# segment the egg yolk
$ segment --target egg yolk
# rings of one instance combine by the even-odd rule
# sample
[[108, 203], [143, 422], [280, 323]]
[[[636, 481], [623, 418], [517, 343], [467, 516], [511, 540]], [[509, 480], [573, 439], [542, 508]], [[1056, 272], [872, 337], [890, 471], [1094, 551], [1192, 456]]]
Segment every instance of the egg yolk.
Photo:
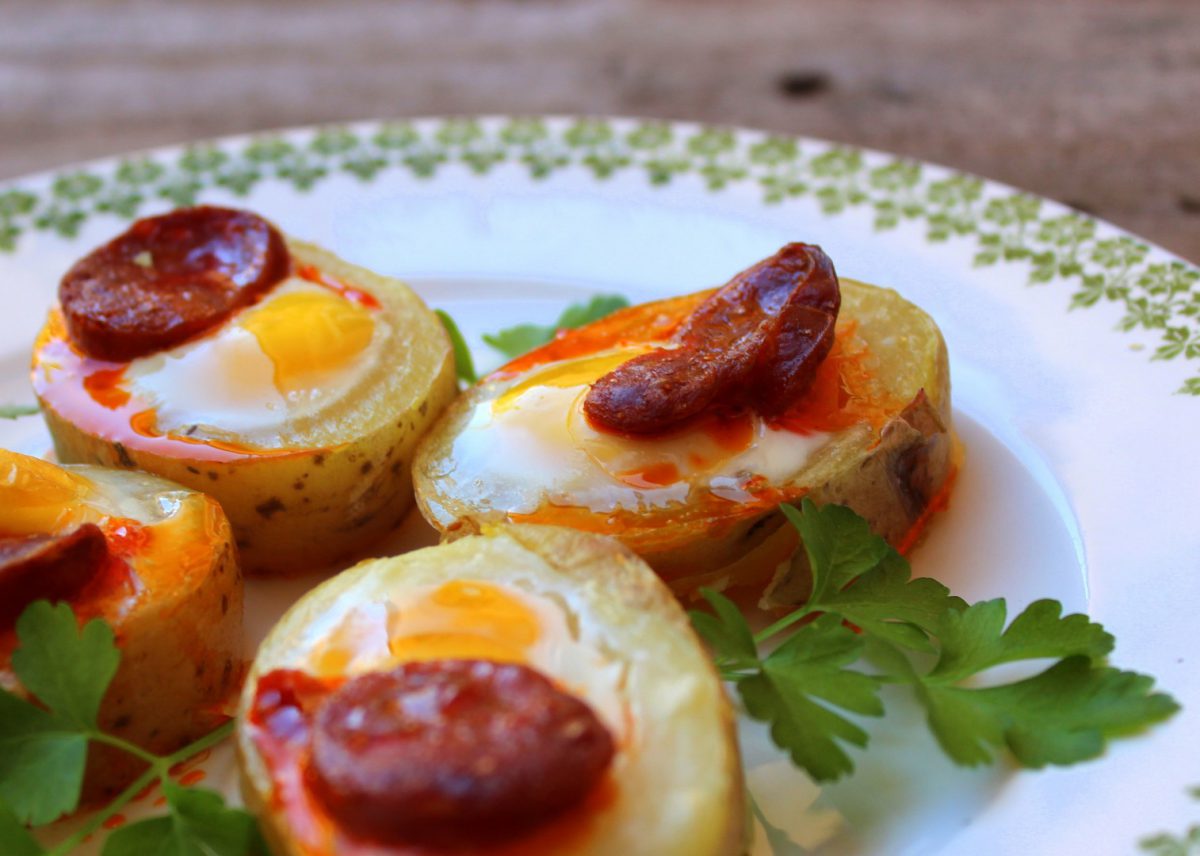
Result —
[[386, 658], [392, 663], [446, 659], [479, 659], [527, 664], [532, 649], [542, 636], [542, 621], [535, 608], [518, 593], [494, 584], [481, 581], [457, 580], [421, 591], [415, 597], [396, 603], [361, 605], [350, 611], [322, 640], [310, 665], [316, 674], [324, 676], [344, 675], [365, 659], [371, 662], [386, 648]]
[[516, 407], [517, 401], [526, 393], [538, 387], [567, 388], [591, 384], [621, 365], [652, 349], [648, 346], [620, 350], [554, 364], [533, 373], [526, 379], [514, 385], [500, 396], [493, 405], [493, 413], [500, 414]]
[[0, 534], [16, 536], [54, 532], [81, 515], [82, 509], [81, 501], [88, 489], [88, 481], [49, 462], [5, 450], [0, 450], [0, 506], [4, 513], [0, 520]]
[[239, 324], [256, 338], [260, 347], [273, 364], [275, 385], [284, 393], [307, 388], [317, 374], [340, 368], [365, 350], [373, 337], [375, 323], [369, 311], [359, 304], [332, 293], [300, 291], [281, 295], [246, 314]]
[[512, 594], [497, 586], [481, 581], [452, 581], [439, 587], [424, 597], [394, 612], [389, 621], [389, 650], [397, 662], [463, 658], [522, 663], [527, 660], [527, 650], [540, 638], [540, 624], [534, 611]]

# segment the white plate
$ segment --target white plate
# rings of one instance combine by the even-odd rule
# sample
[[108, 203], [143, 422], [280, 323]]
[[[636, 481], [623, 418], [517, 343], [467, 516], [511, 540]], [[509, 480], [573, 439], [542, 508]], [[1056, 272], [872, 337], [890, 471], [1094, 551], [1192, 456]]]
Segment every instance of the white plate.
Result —
[[[967, 599], [1006, 596], [1013, 611], [1039, 596], [1059, 598], [1071, 610], [1085, 610], [1118, 636], [1115, 663], [1154, 675], [1185, 706], [1181, 715], [1143, 736], [1116, 743], [1099, 762], [1036, 773], [957, 769], [940, 756], [914, 709], [900, 704], [882, 723], [868, 722], [873, 741], [853, 778], [821, 790], [793, 771], [754, 723], [743, 728], [748, 777], [770, 829], [756, 829], [756, 853], [1074, 853], [1129, 853], [1150, 833], [1181, 830], [1200, 817], [1185, 788], [1200, 780], [1200, 673], [1195, 662], [1200, 641], [1200, 453], [1200, 273], [1168, 254], [1063, 207], [944, 169], [814, 141], [774, 138], [759, 133], [644, 121], [488, 118], [303, 130], [163, 150], [22, 180], [0, 196], [0, 402], [32, 402], [26, 369], [30, 343], [68, 263], [123, 229], [129, 218], [198, 200], [245, 206], [357, 263], [410, 280], [427, 301], [455, 315], [484, 370], [501, 362], [479, 337], [511, 323], [552, 320], [565, 305], [596, 292], [620, 292], [634, 301], [712, 286], [792, 239], [821, 243], [844, 275], [894, 287], [936, 317], [950, 346], [956, 420], [969, 452], [951, 506], [913, 557], [915, 573], [938, 577]], [[254, 641], [312, 580], [249, 583], [248, 627]], [[0, 424], [0, 445], [38, 454], [50, 447], [39, 419]], [[211, 785], [236, 795], [231, 754], [221, 748], [202, 766]], [[432, 532], [414, 514], [384, 550], [432, 542]], [[153, 809], [151, 796], [126, 814]]]

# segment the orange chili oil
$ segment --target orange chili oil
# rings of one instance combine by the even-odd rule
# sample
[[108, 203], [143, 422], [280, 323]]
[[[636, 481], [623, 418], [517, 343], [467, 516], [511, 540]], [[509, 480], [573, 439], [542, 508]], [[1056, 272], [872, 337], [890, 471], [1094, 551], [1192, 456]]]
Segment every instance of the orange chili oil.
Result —
[[[259, 677], [253, 702], [245, 724], [270, 776], [273, 808], [283, 811], [291, 834], [302, 852], [314, 856], [335, 852], [347, 856], [445, 856], [456, 851], [428, 845], [386, 844], [354, 836], [327, 812], [309, 784], [310, 743], [313, 715], [323, 699], [344, 683], [344, 678], [316, 678], [298, 670], [278, 669]], [[535, 856], [549, 852], [571, 853], [573, 843], [582, 842], [617, 796], [615, 784], [608, 775], [581, 804], [518, 839], [489, 847], [491, 856]]]
[[657, 301], [621, 309], [602, 319], [578, 329], [558, 331], [553, 340], [506, 364], [486, 379], [493, 380], [508, 378], [545, 364], [578, 357], [621, 346], [646, 343], [665, 343], [703, 301], [712, 294], [713, 290]]
[[381, 309], [381, 302], [373, 295], [356, 287], [347, 284], [312, 265], [302, 265], [297, 268], [296, 273], [300, 278], [333, 291], [345, 298], [356, 302], [369, 309]]
[[857, 321], [850, 319], [837, 324], [835, 342], [829, 354], [818, 368], [812, 386], [794, 405], [770, 423], [771, 427], [803, 434], [840, 431], [865, 421], [877, 431], [906, 404], [882, 393], [875, 382], [873, 367], [874, 359], [868, 346], [856, 336]]
[[37, 395], [53, 413], [83, 427], [90, 433], [129, 450], [214, 463], [226, 463], [270, 457], [303, 454], [303, 450], [261, 449], [232, 442], [192, 437], [177, 432], [158, 432], [155, 414], [120, 387], [128, 364], [111, 362], [88, 357], [69, 341], [60, 311], [54, 310], [36, 343], [32, 380]]
[[680, 480], [681, 476], [678, 466], [671, 462], [656, 462], [639, 469], [630, 470], [619, 473], [618, 476], [622, 482], [636, 488], [651, 489], [670, 485]]
[[124, 381], [125, 366], [112, 369], [98, 369], [84, 376], [83, 385], [91, 398], [102, 406], [112, 410], [120, 409], [129, 403], [131, 396], [129, 392], [121, 388], [120, 384]]
[[921, 540], [933, 516], [949, 508], [950, 497], [958, 474], [958, 467], [956, 463], [951, 468], [949, 473], [938, 491], [930, 500], [915, 522], [895, 546], [898, 552], [906, 556], [910, 553]]

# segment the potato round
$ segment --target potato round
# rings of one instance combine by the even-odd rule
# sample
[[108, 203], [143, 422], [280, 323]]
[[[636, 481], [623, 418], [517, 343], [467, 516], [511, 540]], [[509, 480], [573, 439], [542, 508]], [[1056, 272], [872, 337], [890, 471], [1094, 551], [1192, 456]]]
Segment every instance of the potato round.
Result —
[[[711, 661], [670, 592], [638, 558], [614, 540], [558, 527], [505, 525], [402, 556], [363, 562], [307, 594], [283, 617], [261, 646], [244, 689], [237, 741], [245, 802], [258, 814], [274, 853], [300, 855], [307, 852], [292, 830], [248, 720], [260, 678], [278, 668], [317, 672], [331, 632], [351, 615], [395, 610], [396, 597], [456, 580], [505, 586], [546, 600], [563, 613], [572, 638], [619, 666], [630, 725], [611, 768], [616, 794], [601, 809], [582, 840], [572, 839], [569, 847], [538, 852], [580, 854], [653, 853], [657, 856], [729, 856], [742, 852], [745, 804], [731, 709]], [[363, 653], [344, 671], [347, 676], [385, 669], [396, 663], [388, 643], [375, 654]], [[561, 675], [545, 665], [547, 676], [561, 685], [577, 688], [584, 677], [577, 671]]]
[[34, 374], [44, 415], [60, 460], [153, 472], [216, 497], [232, 522], [244, 568], [251, 573], [289, 573], [328, 565], [357, 551], [398, 524], [412, 504], [410, 467], [417, 441], [457, 391], [450, 341], [437, 318], [405, 284], [349, 264], [312, 245], [289, 240], [288, 247], [296, 267], [312, 266], [333, 278], [367, 291], [380, 302], [394, 332], [360, 392], [311, 418], [290, 422], [281, 432], [281, 454], [249, 455], [216, 462], [188, 456], [186, 447], [165, 455], [160, 447], [151, 448], [133, 431], [103, 429], [104, 406], [90, 402], [84, 412], [57, 404], [52, 382], [39, 381], [44, 348], [63, 337], [60, 313], [55, 309], [34, 350]]
[[[141, 589], [131, 592], [99, 592], [86, 602], [71, 604], [83, 617], [101, 617], [114, 629], [121, 656], [119, 667], [99, 710], [99, 728], [158, 754], [168, 754], [208, 733], [222, 723], [221, 706], [229, 700], [243, 673], [243, 583], [229, 521], [213, 498], [153, 476], [85, 466], [63, 468], [102, 486], [106, 495], [105, 510], [115, 518], [129, 519], [142, 526], [131, 554], [122, 553]], [[134, 757], [115, 748], [92, 745], [82, 792], [85, 804], [112, 797], [141, 773], [144, 765]], [[0, 686], [23, 695], [23, 691], [10, 665], [11, 651], [0, 655]]]
[[[502, 371], [472, 388], [448, 409], [419, 447], [413, 469], [418, 505], [428, 521], [442, 531], [511, 519], [534, 523], [557, 523], [615, 536], [637, 553], [681, 595], [693, 594], [699, 587], [754, 586], [763, 591], [766, 606], [793, 603], [807, 592], [808, 567], [795, 533], [777, 510], [777, 503], [807, 496], [819, 503], [844, 503], [868, 519], [873, 529], [896, 546], [915, 536], [954, 472], [955, 442], [951, 428], [950, 382], [946, 345], [933, 319], [894, 291], [842, 278], [839, 333], [866, 345], [871, 363], [871, 385], [889, 406], [876, 423], [862, 422], [833, 432], [789, 477], [767, 486], [766, 495], [776, 497], [767, 507], [726, 502], [715, 506], [698, 506], [694, 494], [668, 507], [609, 516], [557, 499], [558, 505], [545, 500], [535, 513], [511, 514], [486, 502], [487, 472], [458, 475], [452, 447], [478, 405], [501, 396], [524, 380], [527, 375]], [[678, 315], [683, 297], [629, 310], [629, 341], [662, 341], [645, 335], [646, 319]], [[574, 336], [589, 337], [589, 328], [582, 328], [546, 348], [560, 348]], [[621, 312], [592, 326], [622, 327]], [[657, 317], [649, 308], [662, 306]]]

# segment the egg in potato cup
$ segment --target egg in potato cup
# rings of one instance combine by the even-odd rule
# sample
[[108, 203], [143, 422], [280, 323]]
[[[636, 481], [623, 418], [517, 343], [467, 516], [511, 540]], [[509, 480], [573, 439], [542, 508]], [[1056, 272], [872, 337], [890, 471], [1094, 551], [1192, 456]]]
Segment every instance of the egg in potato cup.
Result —
[[412, 504], [410, 465], [416, 442], [456, 392], [452, 347], [437, 318], [405, 284], [349, 264], [312, 245], [283, 238], [268, 222], [246, 212], [202, 206], [136, 222], [128, 232], [81, 260], [62, 280], [59, 303], [35, 342], [32, 379], [60, 460], [152, 472], [217, 497], [232, 522], [246, 571], [284, 573], [325, 566], [360, 549], [398, 524]]
[[454, 852], [590, 856], [619, 853], [691, 856], [730, 856], [742, 852], [745, 806], [732, 714], [716, 670], [674, 597], [645, 564], [614, 540], [559, 527], [504, 525], [394, 558], [369, 560], [322, 584], [295, 604], [263, 642], [244, 688], [237, 739], [244, 794], [277, 856]]
[[[228, 718], [222, 708], [239, 686], [242, 674], [243, 584], [229, 522], [214, 499], [152, 475], [82, 465], [62, 466], [0, 449], [0, 663], [0, 688], [25, 695], [10, 662], [18, 643], [13, 624], [22, 610], [41, 598], [69, 604], [80, 622], [100, 617], [113, 628], [122, 659], [98, 712], [100, 729], [164, 756], [203, 736]], [[143, 762], [117, 749], [97, 744], [90, 749], [83, 789], [84, 802], [94, 802], [119, 792], [142, 772]]]
[[[803, 498], [851, 506], [892, 544], [907, 549], [920, 536], [931, 512], [943, 503], [955, 470], [947, 352], [934, 320], [894, 291], [836, 277], [817, 247], [794, 244], [735, 278], [726, 288], [631, 307], [558, 337], [485, 377], [449, 408], [418, 449], [414, 470], [418, 504], [426, 519], [444, 533], [497, 520], [562, 525], [618, 538], [651, 565], [680, 596], [701, 588], [755, 587], [767, 606], [794, 604], [806, 594], [809, 580], [806, 556], [777, 506]], [[793, 302], [815, 279], [823, 291], [808, 304]]]

